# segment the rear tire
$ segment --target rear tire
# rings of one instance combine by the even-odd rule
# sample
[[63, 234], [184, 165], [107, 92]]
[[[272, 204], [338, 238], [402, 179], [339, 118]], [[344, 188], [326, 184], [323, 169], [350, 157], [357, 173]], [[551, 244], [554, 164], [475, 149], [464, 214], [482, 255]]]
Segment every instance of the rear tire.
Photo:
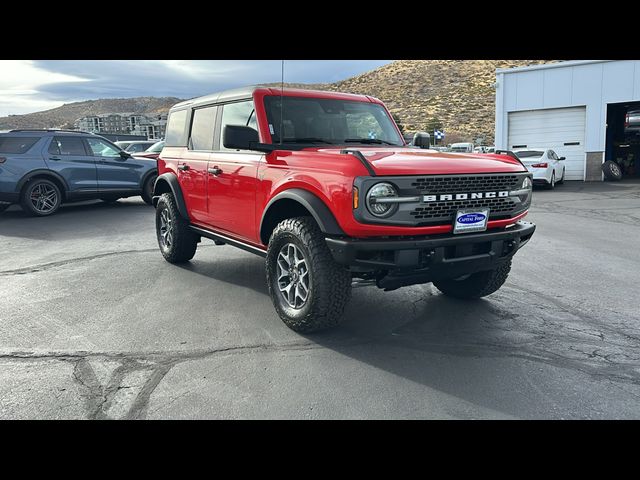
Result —
[[282, 321], [294, 331], [308, 333], [324, 330], [338, 325], [342, 320], [344, 310], [351, 296], [351, 274], [334, 260], [327, 246], [323, 235], [315, 221], [309, 217], [298, 217], [284, 220], [275, 227], [269, 242], [266, 263], [268, 289], [275, 308]]
[[149, 175], [149, 177], [145, 180], [142, 191], [141, 196], [144, 202], [149, 205], [152, 205], [152, 201], [154, 186], [156, 180], [158, 176], [156, 173]]
[[602, 170], [606, 179], [613, 181], [618, 181], [622, 179], [622, 171], [619, 165], [613, 161], [609, 160], [609, 161], [604, 162], [602, 166]]
[[478, 272], [470, 275], [462, 280], [444, 280], [433, 282], [437, 289], [447, 296], [463, 299], [469, 299], [480, 298], [491, 294], [497, 291], [505, 282], [511, 269], [511, 258], [508, 261], [493, 270]]
[[555, 179], [555, 172], [552, 172], [552, 176], [550, 181], [547, 185], [547, 189], [551, 190], [555, 189], [556, 180]]
[[161, 253], [165, 259], [170, 263], [182, 263], [192, 259], [196, 251], [198, 240], [198, 236], [190, 230], [188, 220], [183, 218], [179, 212], [174, 198], [171, 193], [163, 193], [158, 202], [156, 212], [156, 226], [157, 238]]
[[28, 182], [22, 190], [20, 202], [21, 207], [27, 215], [43, 217], [52, 215], [57, 212], [61, 205], [62, 201], [62, 194], [60, 189], [57, 184], [50, 180], [42, 178], [37, 178]]

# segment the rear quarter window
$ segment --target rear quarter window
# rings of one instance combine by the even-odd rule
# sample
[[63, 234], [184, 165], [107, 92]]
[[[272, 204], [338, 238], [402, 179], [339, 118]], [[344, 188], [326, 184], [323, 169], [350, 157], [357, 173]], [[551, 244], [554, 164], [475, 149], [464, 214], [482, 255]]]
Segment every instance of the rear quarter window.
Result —
[[40, 137], [33, 137], [11, 136], [0, 137], [0, 153], [9, 154], [21, 154], [25, 153], [38, 141]]
[[188, 109], [171, 112], [167, 121], [165, 143], [166, 146], [187, 146], [187, 130], [186, 125]]

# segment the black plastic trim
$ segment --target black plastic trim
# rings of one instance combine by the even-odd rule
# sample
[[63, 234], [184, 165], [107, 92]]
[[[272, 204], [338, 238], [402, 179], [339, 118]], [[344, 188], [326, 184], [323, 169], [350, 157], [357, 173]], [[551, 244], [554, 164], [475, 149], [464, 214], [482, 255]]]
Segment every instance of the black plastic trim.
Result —
[[[362, 267], [368, 267], [374, 270], [381, 269], [411, 268], [418, 266], [418, 251], [425, 250], [441, 249], [446, 247], [488, 242], [500, 242], [513, 240], [517, 242], [513, 253], [526, 244], [536, 229], [535, 224], [519, 220], [514, 227], [507, 229], [460, 235], [447, 234], [418, 237], [407, 239], [378, 239], [326, 238], [326, 242], [336, 262], [344, 265]], [[406, 255], [395, 255], [394, 260], [388, 261], [358, 259], [358, 253], [363, 252], [382, 252], [389, 251], [398, 252], [402, 251], [415, 252], [414, 259], [407, 261]], [[463, 262], [464, 258], [449, 261], [450, 264]], [[490, 258], [495, 255], [485, 254]], [[441, 259], [440, 263], [448, 262]]]
[[266, 257], [267, 252], [259, 248], [236, 239], [232, 238], [220, 233], [207, 229], [193, 225], [190, 225], [190, 229], [196, 233], [207, 238], [227, 244], [231, 245], [262, 257]]
[[18, 182], [16, 186], [15, 192], [19, 193], [27, 182], [33, 177], [38, 175], [42, 175], [51, 177], [61, 182], [64, 188], [65, 192], [62, 193], [65, 195], [70, 191], [67, 183], [65, 179], [60, 175], [56, 172], [51, 170], [45, 169], [38, 169], [29, 172], [22, 177]]
[[154, 207], [157, 206], [159, 196], [157, 193], [158, 185], [163, 182], [166, 182], [169, 186], [175, 199], [180, 215], [187, 220], [189, 219], [188, 213], [184, 199], [177, 177], [172, 173], [167, 172], [161, 175], [159, 175], [154, 184], [154, 195], [152, 201]]
[[281, 192], [271, 199], [267, 205], [261, 218], [260, 229], [261, 235], [265, 219], [269, 213], [270, 207], [278, 201], [284, 199], [290, 199], [299, 203], [309, 211], [318, 224], [322, 232], [329, 235], [344, 236], [345, 232], [340, 227], [331, 211], [323, 201], [311, 192], [301, 189], [292, 189]]
[[367, 170], [370, 175], [375, 178], [376, 174], [371, 165], [366, 159], [364, 155], [358, 150], [344, 149], [339, 153], [344, 154], [348, 154], [353, 156], [358, 159]]

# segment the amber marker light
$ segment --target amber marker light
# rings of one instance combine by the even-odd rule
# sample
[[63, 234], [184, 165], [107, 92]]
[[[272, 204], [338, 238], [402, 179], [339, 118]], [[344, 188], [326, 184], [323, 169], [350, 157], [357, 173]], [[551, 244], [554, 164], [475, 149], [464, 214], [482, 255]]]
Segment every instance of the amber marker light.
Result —
[[357, 187], [354, 187], [353, 190], [353, 209], [357, 209], [359, 204], [359, 191]]

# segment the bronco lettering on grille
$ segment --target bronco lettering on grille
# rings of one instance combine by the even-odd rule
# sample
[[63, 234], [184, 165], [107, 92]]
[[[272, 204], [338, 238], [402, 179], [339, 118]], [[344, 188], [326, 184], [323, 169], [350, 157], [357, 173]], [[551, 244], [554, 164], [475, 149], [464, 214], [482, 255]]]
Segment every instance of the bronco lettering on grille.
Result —
[[496, 198], [504, 198], [509, 196], [509, 191], [499, 191], [497, 192], [488, 192], [466, 193], [450, 194], [428, 195], [423, 195], [423, 202], [428, 203], [428, 202], [445, 201], [464, 200], [471, 199]]

